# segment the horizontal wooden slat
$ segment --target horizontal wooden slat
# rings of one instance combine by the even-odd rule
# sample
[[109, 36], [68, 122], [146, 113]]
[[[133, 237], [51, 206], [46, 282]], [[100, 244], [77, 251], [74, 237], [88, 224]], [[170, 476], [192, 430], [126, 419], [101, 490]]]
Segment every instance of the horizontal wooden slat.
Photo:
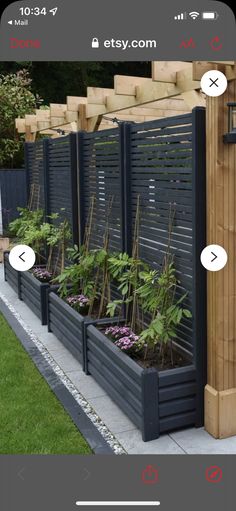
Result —
[[196, 423], [196, 412], [195, 410], [193, 411], [187, 412], [180, 414], [174, 415], [160, 419], [160, 432], [163, 433], [167, 431], [176, 430], [176, 429], [185, 427], [193, 425]]

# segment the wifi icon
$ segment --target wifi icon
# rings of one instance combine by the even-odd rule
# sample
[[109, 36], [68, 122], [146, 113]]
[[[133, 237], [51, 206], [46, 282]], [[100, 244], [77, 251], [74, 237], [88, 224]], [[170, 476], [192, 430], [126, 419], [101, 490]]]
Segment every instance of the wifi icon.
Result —
[[199, 12], [193, 11], [194, 12], [190, 12], [189, 15], [193, 20], [197, 19], [200, 14]]

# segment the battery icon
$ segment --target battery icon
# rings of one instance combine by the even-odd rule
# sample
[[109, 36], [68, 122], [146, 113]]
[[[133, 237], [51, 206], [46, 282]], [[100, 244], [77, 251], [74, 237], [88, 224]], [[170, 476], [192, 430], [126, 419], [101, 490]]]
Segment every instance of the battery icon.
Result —
[[220, 15], [216, 12], [203, 12], [202, 15], [202, 19], [205, 20], [216, 20], [219, 16]]

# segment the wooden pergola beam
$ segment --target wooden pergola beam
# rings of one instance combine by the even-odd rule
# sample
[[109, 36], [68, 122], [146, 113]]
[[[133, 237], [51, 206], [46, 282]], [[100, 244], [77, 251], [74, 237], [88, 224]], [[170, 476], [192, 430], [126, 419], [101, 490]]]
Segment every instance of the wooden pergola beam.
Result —
[[50, 116], [53, 117], [60, 117], [64, 118], [67, 110], [67, 104], [58, 104], [50, 103]]
[[188, 68], [183, 70], [176, 73], [176, 85], [180, 90], [181, 92], [185, 92], [195, 90], [199, 90], [200, 88], [200, 81], [198, 80], [194, 80], [193, 78], [193, 74], [192, 65], [191, 68]]
[[[178, 61], [171, 62], [152, 62], [152, 78], [117, 75], [114, 78], [114, 88], [87, 87], [87, 97], [73, 96], [67, 96], [67, 104], [50, 104], [50, 110], [36, 109], [36, 120], [32, 117], [31, 132], [53, 127], [59, 127], [65, 123], [76, 122], [78, 129], [97, 129], [101, 124], [102, 116], [106, 114], [115, 114], [119, 112], [123, 114], [123, 118], [137, 121], [165, 116], [171, 116], [173, 111], [185, 113], [195, 106], [205, 104], [204, 98], [197, 92], [200, 88], [200, 73], [213, 67], [217, 67], [218, 63], [201, 62], [197, 63]], [[229, 60], [226, 67], [233, 77], [236, 64]], [[20, 128], [22, 133], [24, 127], [22, 123]], [[139, 107], [139, 111], [134, 109]], [[146, 109], [141, 112], [141, 108]]]
[[212, 62], [206, 61], [197, 61], [193, 62], [193, 79], [196, 80], [201, 80], [201, 78], [205, 72], [216, 69], [220, 66], [220, 67], [222, 71], [225, 75], [228, 81], [235, 80], [236, 78], [236, 63], [231, 61], [226, 62], [222, 61], [210, 61]]
[[152, 79], [150, 78], [137, 77], [131, 76], [119, 75], [115, 75], [114, 78], [114, 86], [115, 94], [136, 96], [136, 89], [137, 85], [143, 85], [152, 83]]
[[183, 92], [181, 96], [184, 98], [186, 106], [188, 107], [190, 111], [197, 106], [201, 106], [205, 107], [206, 106], [206, 102], [205, 98], [200, 92], [195, 90], [193, 90], [189, 91]]
[[115, 89], [107, 88], [91, 87], [87, 87], [87, 102], [88, 104], [105, 105], [106, 102], [106, 98], [111, 95], [115, 95]]
[[81, 104], [87, 104], [87, 97], [67, 96], [67, 110], [72, 111], [78, 111], [80, 103]]
[[91, 132], [99, 130], [100, 127], [102, 122], [102, 115], [98, 115], [98, 116], [93, 117], [87, 120], [87, 123], [88, 131]]
[[152, 79], [153, 81], [176, 84], [177, 80], [177, 72], [181, 72], [183, 70], [188, 69], [192, 69], [192, 62], [174, 61], [153, 61], [152, 64]]

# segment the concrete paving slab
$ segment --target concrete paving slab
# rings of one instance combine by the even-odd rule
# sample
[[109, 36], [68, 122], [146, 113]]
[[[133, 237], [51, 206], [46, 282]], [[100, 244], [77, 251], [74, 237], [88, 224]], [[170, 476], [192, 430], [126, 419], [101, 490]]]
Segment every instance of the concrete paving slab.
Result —
[[127, 452], [129, 454], [186, 454], [182, 448], [172, 439], [167, 435], [161, 435], [158, 439], [148, 442], [143, 442], [141, 434], [139, 430], [136, 428], [128, 432], [120, 433], [116, 433], [116, 437]]
[[[57, 363], [66, 374], [70, 371], [82, 371], [82, 367], [81, 365], [69, 351], [61, 345], [61, 347], [57, 349], [53, 349], [47, 348], [49, 352], [53, 357]], [[42, 341], [43, 343], [43, 338]]]
[[[44, 330], [43, 339], [43, 343], [44, 345], [50, 353], [53, 353], [53, 351], [57, 351], [61, 349], [62, 348], [64, 348], [61, 342], [51, 333], [46, 331], [46, 333]], [[34, 332], [38, 338], [38, 335], [40, 338], [40, 333]]]
[[107, 426], [115, 435], [122, 432], [128, 432], [133, 430], [134, 426], [133, 424], [128, 418], [108, 396], [102, 396], [104, 397], [99, 397], [91, 399], [89, 401], [91, 405]]
[[196, 428], [192, 428], [183, 430], [170, 434], [170, 437], [177, 442], [179, 446], [183, 449], [189, 454], [236, 454], [236, 436], [225, 439], [215, 439], [204, 430], [204, 428], [194, 429]]
[[92, 398], [103, 397], [101, 396], [106, 396], [106, 393], [102, 387], [95, 382], [92, 376], [85, 375], [82, 371], [82, 368], [81, 371], [71, 371], [66, 373], [68, 377], [79, 391], [80, 391], [87, 400]]

